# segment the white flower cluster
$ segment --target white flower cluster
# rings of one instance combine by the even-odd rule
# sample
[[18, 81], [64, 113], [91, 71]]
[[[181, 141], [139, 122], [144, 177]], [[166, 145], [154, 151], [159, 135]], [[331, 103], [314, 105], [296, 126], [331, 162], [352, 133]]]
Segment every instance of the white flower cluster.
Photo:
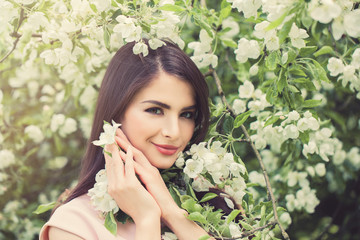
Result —
[[327, 24], [332, 21], [331, 28], [332, 26], [332, 33], [335, 40], [339, 40], [343, 34], [347, 34], [352, 37], [360, 37], [360, 28], [359, 24], [360, 18], [360, 9], [353, 10], [353, 6], [354, 2], [350, 0], [312, 0], [309, 5], [309, 9], [310, 15], [313, 19], [322, 23]]
[[[232, 153], [227, 152], [225, 148], [223, 148], [220, 141], [209, 142], [208, 143], [204, 142], [197, 144], [193, 144], [190, 149], [186, 154], [192, 157], [184, 162], [184, 157], [179, 157], [176, 162], [176, 166], [181, 167], [185, 166], [183, 170], [185, 174], [188, 178], [193, 180], [192, 186], [195, 191], [208, 191], [210, 187], [215, 189], [216, 185], [225, 184], [224, 191], [232, 197], [233, 197], [237, 204], [241, 204], [243, 196], [245, 195], [246, 184], [242, 175], [246, 173], [246, 169], [244, 165], [235, 161]], [[232, 207], [230, 201], [228, 203], [229, 207], [234, 208]], [[207, 178], [211, 175], [211, 179]]]
[[209, 36], [205, 29], [201, 29], [199, 36], [200, 41], [198, 42], [190, 42], [188, 45], [189, 48], [194, 50], [194, 54], [191, 58], [199, 68], [203, 68], [211, 65], [211, 66], [215, 68], [217, 66], [218, 62], [218, 57], [211, 52], [211, 44], [213, 40], [213, 38]]
[[252, 17], [257, 18], [257, 11], [261, 6], [262, 0], [228, 0], [226, 1], [232, 3], [232, 8], [238, 8], [236, 9], [240, 12], [243, 12], [245, 18], [247, 18]]
[[93, 187], [87, 192], [91, 199], [91, 201], [96, 210], [98, 210], [104, 213], [112, 212], [115, 213], [119, 211], [119, 208], [116, 203], [114, 199], [108, 194], [107, 190], [108, 182], [107, 178], [106, 171], [105, 169], [101, 169], [96, 175], [96, 179], [95, 177], [96, 182]]
[[248, 80], [247, 80], [241, 85], [240, 85], [238, 90], [239, 94], [238, 95], [240, 99], [235, 99], [233, 103], [233, 107], [236, 114], [239, 114], [245, 112], [247, 108], [253, 112], [250, 116], [255, 116], [256, 115], [267, 107], [271, 105], [266, 101], [266, 94], [265, 94], [259, 89], [255, 89], [254, 85]]
[[291, 212], [295, 210], [299, 210], [299, 211], [303, 209], [307, 212], [309, 213], [313, 213], [315, 209], [315, 208], [320, 202], [316, 196], [316, 191], [313, 189], [309, 189], [311, 188], [307, 186], [303, 188], [302, 188], [295, 193], [297, 194], [287, 194], [285, 198], [287, 202], [286, 205], [287, 209]]
[[103, 146], [111, 144], [115, 142], [115, 138], [116, 130], [122, 125], [117, 123], [113, 120], [112, 121], [112, 125], [109, 123], [105, 122], [103, 126], [103, 130], [104, 130], [100, 135], [99, 140], [96, 140], [92, 142], [94, 145], [99, 146]]
[[260, 47], [257, 41], [255, 40], [249, 40], [245, 38], [241, 38], [238, 42], [238, 44], [237, 48], [234, 52], [236, 55], [236, 60], [241, 63], [245, 63], [249, 58], [256, 59], [260, 56]]
[[[149, 50], [147, 45], [143, 43], [141, 39], [143, 35], [149, 34], [153, 37], [149, 40], [149, 45], [151, 49], [156, 49], [160, 47], [165, 44], [165, 43], [159, 39], [168, 38], [179, 45], [182, 49], [184, 47], [184, 43], [182, 39], [178, 36], [178, 29], [177, 25], [180, 21], [179, 16], [172, 12], [162, 10], [158, 11], [154, 11], [155, 8], [146, 7], [145, 14], [142, 14], [140, 19], [138, 16], [129, 16], [121, 15], [116, 18], [117, 23], [113, 29], [114, 35], [121, 38], [126, 42], [137, 41], [133, 49], [134, 54], [143, 54], [143, 56], [147, 56]], [[158, 20], [156, 24], [150, 24], [150, 32], [145, 32], [141, 26], [142, 23], [146, 22], [153, 22], [156, 18]], [[158, 6], [160, 7], [166, 4], [175, 4], [174, 0], [169, 0], [165, 1], [161, 1]], [[122, 9], [126, 9], [126, 6], [121, 5]]]
[[77, 129], [77, 122], [72, 118], [67, 118], [62, 114], [54, 114], [51, 120], [50, 127], [50, 128], [52, 132], [58, 132], [61, 137], [65, 137], [70, 134], [76, 131]]
[[340, 59], [335, 57], [331, 57], [328, 62], [327, 67], [327, 68], [330, 72], [330, 75], [334, 77], [338, 77], [337, 81], [341, 81], [341, 82], [344, 88], [345, 87], [349, 84], [350, 91], [357, 92], [356, 98], [360, 99], [360, 48], [357, 48], [353, 53], [351, 62], [347, 65]]

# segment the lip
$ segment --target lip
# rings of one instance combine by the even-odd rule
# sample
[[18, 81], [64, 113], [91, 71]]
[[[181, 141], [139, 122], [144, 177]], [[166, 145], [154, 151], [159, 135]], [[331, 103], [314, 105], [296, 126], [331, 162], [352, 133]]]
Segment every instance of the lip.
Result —
[[175, 146], [170, 145], [166, 145], [158, 144], [153, 143], [154, 145], [161, 154], [167, 155], [171, 156], [169, 155], [174, 155], [177, 151], [179, 148]]

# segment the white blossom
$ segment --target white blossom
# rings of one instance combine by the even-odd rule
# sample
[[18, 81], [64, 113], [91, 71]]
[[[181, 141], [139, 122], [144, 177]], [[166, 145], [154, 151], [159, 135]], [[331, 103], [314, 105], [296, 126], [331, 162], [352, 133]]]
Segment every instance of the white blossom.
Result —
[[108, 182], [105, 169], [101, 169], [96, 175], [96, 182], [94, 185], [94, 187], [89, 190], [88, 191], [88, 196], [90, 196], [91, 202], [95, 208], [95, 209], [100, 211], [103, 213], [111, 212], [115, 213], [118, 212], [119, 208], [116, 203], [114, 199], [108, 194], [107, 190], [108, 186]]
[[360, 18], [360, 9], [356, 9], [354, 10], [349, 12], [345, 14], [344, 19], [344, 26], [346, 33], [350, 36], [355, 38], [360, 37], [360, 24], [359, 26]]
[[258, 73], [259, 69], [259, 66], [256, 64], [255, 64], [251, 66], [249, 70], [249, 74], [252, 76], [254, 76]]
[[133, 52], [136, 56], [137, 55], [141, 53], [144, 57], [148, 55], [148, 47], [145, 43], [141, 42], [139, 42], [135, 44], [133, 48]]
[[331, 77], [332, 76], [336, 76], [342, 73], [343, 73], [344, 69], [344, 65], [342, 61], [340, 59], [333, 57], [331, 57], [328, 62], [328, 63], [327, 67], [330, 72]]
[[102, 146], [114, 143], [115, 141], [115, 136], [117, 128], [121, 126], [121, 124], [116, 123], [113, 119], [112, 121], [112, 125], [109, 123], [104, 123], [103, 128], [104, 131], [100, 134], [99, 140], [96, 140], [92, 142], [94, 145], [98, 146]]
[[56, 132], [60, 126], [64, 124], [65, 120], [65, 116], [62, 114], [57, 114], [53, 115], [53, 116], [51, 120], [50, 128], [52, 132]]
[[0, 151], [0, 160], [1, 158], [0, 165], [0, 170], [6, 168], [15, 163], [15, 156], [12, 151], [5, 149], [4, 149]]
[[241, 236], [242, 232], [241, 232], [239, 224], [233, 223], [235, 222], [230, 222], [229, 224], [229, 228], [231, 236], [234, 238]]
[[355, 50], [352, 55], [352, 58], [351, 65], [359, 69], [360, 67], [360, 48], [359, 48], [355, 49]]
[[246, 102], [242, 100], [239, 99], [235, 99], [233, 103], [233, 108], [235, 112], [235, 114], [239, 114], [245, 112], [246, 110]]
[[262, 0], [228, 0], [226, 1], [232, 3], [232, 8], [237, 8], [238, 11], [244, 13], [245, 18], [253, 17], [257, 18], [257, 11], [261, 6]]
[[300, 118], [300, 114], [295, 110], [294, 110], [290, 112], [289, 111], [288, 118], [290, 121], [296, 121]]
[[311, 154], [318, 153], [318, 148], [315, 142], [313, 141], [309, 141], [308, 144], [304, 144], [302, 154], [303, 152], [303, 154], [306, 158], [309, 153]]
[[356, 169], [360, 169], [360, 157], [359, 148], [356, 147], [352, 147], [348, 153], [347, 152], [347, 157], [349, 161], [355, 168]]
[[168, 232], [164, 232], [166, 233], [162, 234], [161, 239], [164, 240], [176, 240], [178, 239], [176, 235], [174, 233]]
[[197, 176], [199, 177], [194, 178], [194, 180], [192, 184], [192, 188], [196, 191], [200, 192], [203, 191], [209, 191], [209, 188], [213, 188], [214, 186], [211, 182], [202, 176]]
[[322, 23], [329, 23], [332, 19], [336, 18], [341, 14], [342, 10], [340, 6], [332, 0], [322, 0], [321, 3], [317, 3], [311, 11], [310, 9], [310, 15], [313, 19]]
[[288, 125], [287, 125], [284, 130], [284, 136], [287, 138], [295, 139], [299, 137], [299, 131], [296, 125], [292, 124]]
[[248, 40], [245, 38], [241, 38], [238, 42], [238, 46], [236, 50], [234, 51], [236, 55], [236, 60], [242, 63], [246, 62], [248, 59], [249, 58], [255, 59], [259, 57], [260, 53], [260, 48], [258, 42], [255, 40]]
[[72, 118], [66, 118], [65, 122], [64, 123], [59, 129], [59, 134], [61, 137], [65, 137], [70, 134], [76, 131], [77, 129], [77, 121]]
[[35, 142], [35, 143], [39, 143], [43, 141], [44, 137], [44, 136], [41, 130], [38, 126], [33, 125], [29, 125], [24, 129], [24, 133], [29, 136], [29, 138]]
[[196, 160], [196, 161], [192, 159], [188, 159], [184, 168], [184, 173], [190, 178], [194, 178], [196, 177], [202, 172], [203, 168], [203, 162], [200, 160]]
[[279, 49], [280, 47], [279, 39], [278, 37], [275, 29], [274, 29], [267, 31], [265, 34], [264, 41], [266, 46], [269, 51], [275, 51]]
[[254, 92], [254, 86], [250, 81], [246, 80], [243, 84], [239, 86], [238, 93], [239, 91], [239, 96], [240, 98], [244, 98], [246, 99], [251, 98]]
[[183, 157], [178, 157], [176, 161], [175, 162], [176, 167], [181, 168], [183, 168], [184, 164], [185, 166], [185, 161]]
[[302, 39], [309, 37], [309, 36], [306, 31], [306, 30], [298, 28], [294, 22], [289, 33], [289, 36], [291, 40], [291, 44], [295, 47], [300, 49], [301, 48], [305, 47], [305, 41]]
[[259, 23], [258, 23], [254, 26], [254, 30], [256, 31], [253, 32], [254, 36], [260, 39], [264, 39], [267, 31], [266, 29], [269, 25], [270, 23], [267, 21], [263, 21]]
[[325, 164], [323, 163], [319, 163], [315, 165], [315, 170], [317, 175], [321, 177], [325, 176], [326, 172]]
[[289, 187], [293, 187], [294, 186], [297, 184], [302, 187], [307, 186], [309, 185], [309, 181], [307, 179], [307, 173], [305, 172], [289, 172], [288, 175], [288, 181], [287, 183]]

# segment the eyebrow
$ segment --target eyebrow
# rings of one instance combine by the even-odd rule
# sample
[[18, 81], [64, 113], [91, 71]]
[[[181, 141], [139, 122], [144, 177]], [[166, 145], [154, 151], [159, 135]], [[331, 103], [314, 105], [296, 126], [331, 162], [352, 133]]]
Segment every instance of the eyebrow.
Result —
[[[151, 103], [159, 106], [166, 109], [170, 109], [171, 107], [167, 104], [163, 103], [159, 101], [153, 100], [147, 100], [140, 103]], [[196, 105], [192, 105], [187, 107], [182, 108], [182, 110], [192, 110], [196, 109]]]

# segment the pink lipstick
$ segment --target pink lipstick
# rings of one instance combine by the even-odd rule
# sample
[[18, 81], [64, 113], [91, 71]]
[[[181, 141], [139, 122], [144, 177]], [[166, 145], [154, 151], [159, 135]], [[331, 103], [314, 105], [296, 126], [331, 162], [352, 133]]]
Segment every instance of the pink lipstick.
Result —
[[170, 145], [166, 145], [154, 144], [158, 151], [163, 154], [166, 155], [172, 155], [176, 153], [178, 149], [178, 147]]

